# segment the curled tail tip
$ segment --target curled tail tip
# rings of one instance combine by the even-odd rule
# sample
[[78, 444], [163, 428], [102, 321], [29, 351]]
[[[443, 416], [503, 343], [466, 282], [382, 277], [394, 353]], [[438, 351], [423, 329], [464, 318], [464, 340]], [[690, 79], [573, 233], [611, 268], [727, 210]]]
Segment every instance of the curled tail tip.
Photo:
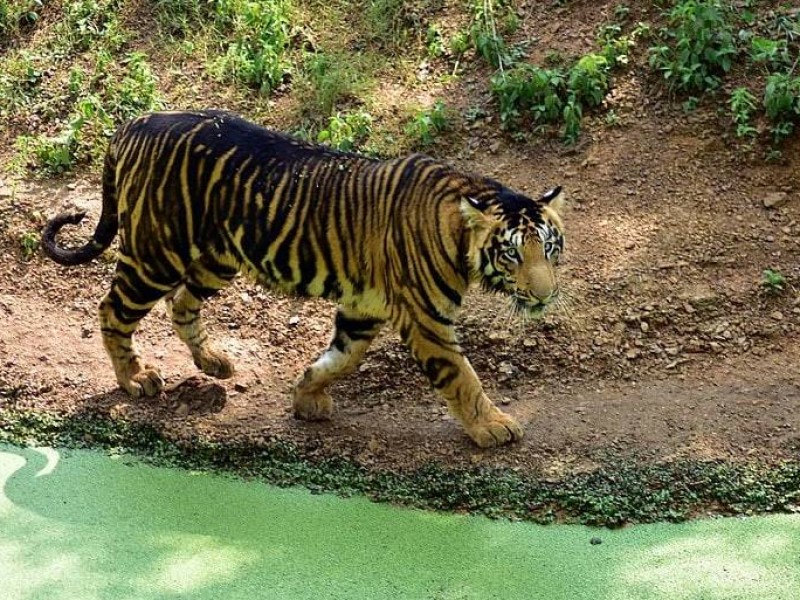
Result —
[[81, 248], [72, 250], [59, 247], [56, 241], [57, 234], [64, 225], [75, 225], [81, 222], [87, 215], [87, 211], [81, 210], [79, 211], [61, 213], [48, 221], [42, 232], [42, 249], [44, 254], [57, 263], [67, 266], [79, 265], [87, 262], [101, 253], [104, 247], [93, 238]]
[[64, 218], [66, 223], [73, 224], [73, 225], [78, 224], [86, 217], [87, 211], [83, 210], [79, 210], [71, 213], [62, 213], [62, 217]]

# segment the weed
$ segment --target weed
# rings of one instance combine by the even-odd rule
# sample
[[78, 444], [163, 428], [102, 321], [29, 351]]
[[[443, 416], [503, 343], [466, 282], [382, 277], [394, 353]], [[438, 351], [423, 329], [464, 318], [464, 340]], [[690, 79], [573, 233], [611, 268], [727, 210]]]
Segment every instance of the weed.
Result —
[[722, 0], [681, 0], [667, 13], [668, 27], [662, 28], [659, 33], [660, 45], [650, 48], [649, 63], [660, 71], [672, 90], [685, 93], [701, 92], [718, 87], [722, 75], [729, 72], [738, 50], [733, 30], [731, 10]]
[[790, 135], [794, 129], [795, 122], [800, 118], [800, 77], [793, 78], [790, 73], [773, 73], [767, 79], [764, 97], [764, 106], [768, 117], [773, 123], [771, 130], [774, 142], [777, 144]]
[[30, 26], [34, 24], [38, 21], [40, 12], [44, 4], [42, 0], [0, 0], [0, 41], [7, 39], [18, 33], [22, 29]]
[[43, 69], [39, 66], [40, 60], [25, 51], [19, 51], [6, 58], [0, 72], [0, 116], [9, 116], [28, 104], [36, 98], [41, 91], [40, 87], [43, 77]]
[[609, 85], [608, 78], [609, 64], [607, 58], [599, 54], [591, 53], [579, 59], [569, 72], [568, 79], [568, 87], [571, 95], [574, 99], [576, 105], [586, 105], [590, 107], [596, 107], [600, 105], [607, 94]]
[[36, 137], [24, 136], [18, 138], [17, 145], [27, 162], [36, 168], [49, 175], [56, 175], [61, 174], [69, 170], [76, 164], [80, 132], [85, 120], [77, 118], [72, 120], [66, 129], [60, 134], [56, 136], [40, 136]]
[[762, 279], [761, 283], [762, 287], [768, 294], [777, 295], [785, 291], [787, 285], [787, 281], [784, 275], [777, 269], [765, 269], [762, 273]]
[[428, 146], [432, 144], [436, 135], [449, 128], [449, 119], [444, 101], [437, 100], [430, 109], [418, 111], [410, 122], [406, 125], [405, 130], [406, 135], [410, 136], [418, 146]]
[[339, 113], [329, 118], [327, 128], [320, 131], [317, 137], [317, 141], [328, 145], [338, 150], [345, 151], [353, 151], [365, 142], [371, 131], [372, 116], [362, 110], [351, 113]]
[[619, 4], [615, 6], [613, 13], [615, 21], [619, 22], [623, 22], [627, 20], [629, 16], [630, 12], [630, 7], [624, 4]]
[[121, 5], [121, 0], [76, 0], [64, 4], [64, 19], [60, 22], [58, 31], [60, 39], [65, 43], [67, 52], [88, 50], [99, 40], [103, 40], [107, 48], [116, 49], [120, 48], [124, 42], [124, 36], [120, 30], [117, 15]]
[[753, 137], [757, 132], [755, 128], [751, 125], [751, 119], [757, 105], [757, 98], [745, 87], [738, 87], [730, 94], [729, 104], [733, 120], [736, 126], [736, 133], [737, 137]]
[[404, 5], [403, 0], [368, 0], [367, 6], [364, 16], [367, 29], [372, 36], [372, 40], [382, 47], [389, 48], [396, 48], [400, 46], [405, 38], [404, 15]]
[[755, 63], [760, 63], [774, 68], [778, 68], [783, 65], [791, 65], [787, 41], [780, 39], [775, 40], [757, 36], [751, 38], [750, 43], [750, 58]]
[[214, 25], [227, 41], [222, 44], [222, 56], [212, 64], [212, 71], [221, 79], [232, 79], [267, 93], [278, 87], [283, 81], [289, 69], [289, 64], [284, 55], [290, 40], [290, 20], [291, 12], [289, 4], [283, 0], [272, 0], [268, 2], [254, 2], [246, 0], [220, 0], [215, 4]]
[[560, 119], [564, 107], [566, 94], [566, 83], [564, 71], [556, 69], [545, 69], [524, 63], [505, 73], [497, 73], [491, 80], [492, 91], [498, 100], [501, 120], [504, 127], [513, 129], [517, 127], [519, 120], [525, 115], [531, 115], [535, 123], [553, 123]]
[[110, 86], [109, 95], [110, 113], [116, 116], [118, 120], [125, 120], [160, 106], [157, 89], [157, 79], [152, 72], [144, 54], [136, 52], [127, 55], [121, 62], [126, 72], [119, 84]]
[[365, 74], [369, 69], [363, 57], [357, 58], [345, 53], [330, 52], [328, 53], [320, 52], [307, 57], [303, 71], [303, 78], [298, 88], [298, 94], [304, 98], [303, 111], [312, 118], [327, 120], [343, 102], [358, 95], [366, 85]]
[[466, 52], [471, 47], [471, 38], [469, 33], [462, 31], [458, 31], [449, 39], [449, 48], [451, 53], [457, 57]]
[[695, 96], [689, 96], [683, 101], [681, 105], [684, 112], [689, 113], [694, 112], [698, 107], [700, 103], [700, 99]]
[[504, 127], [513, 129], [517, 127], [520, 119], [528, 114], [537, 125], [563, 123], [562, 134], [567, 142], [574, 143], [579, 136], [585, 108], [595, 108], [603, 102], [609, 87], [609, 61], [601, 54], [591, 53], [582, 57], [568, 71], [561, 68], [545, 69], [528, 64], [519, 65], [504, 73], [497, 73], [492, 80], [492, 90], [499, 102], [501, 121]]
[[[508, 48], [502, 36], [498, 31], [496, 13], [497, 8], [503, 11], [502, 15], [506, 15], [510, 12], [510, 8], [503, 1], [499, 2], [495, 0], [472, 0], [473, 21], [470, 30], [470, 36], [477, 53], [493, 67], [501, 69], [508, 67], [514, 62], [514, 58]], [[511, 22], [513, 27], [513, 18]]]
[[427, 55], [432, 58], [438, 58], [445, 54], [445, 46], [443, 37], [440, 29], [435, 25], [429, 25], [426, 34], [426, 45]]
[[23, 260], [30, 260], [35, 255], [39, 248], [40, 244], [40, 236], [38, 232], [30, 231], [26, 231], [20, 235], [19, 242]]
[[621, 123], [619, 115], [617, 114], [615, 110], [611, 109], [606, 114], [604, 121], [607, 126], [612, 127], [618, 127]]

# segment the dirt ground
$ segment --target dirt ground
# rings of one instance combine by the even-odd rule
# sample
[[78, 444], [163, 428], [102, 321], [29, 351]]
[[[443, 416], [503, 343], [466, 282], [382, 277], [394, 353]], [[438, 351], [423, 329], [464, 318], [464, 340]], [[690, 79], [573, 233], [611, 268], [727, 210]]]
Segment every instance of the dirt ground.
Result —
[[[83, 268], [60, 268], [38, 255], [24, 260], [19, 249], [20, 234], [67, 206], [88, 208], [91, 217], [70, 234], [75, 241], [89, 237], [100, 211], [99, 184], [94, 176], [47, 183], [6, 180], [0, 187], [3, 210], [0, 219], [0, 403], [56, 411], [96, 411], [159, 424], [172, 435], [248, 441], [289, 440], [313, 454], [338, 454], [375, 468], [405, 468], [432, 461], [451, 466], [485, 464], [555, 475], [584, 470], [614, 458], [645, 462], [691, 457], [770, 461], [799, 456], [800, 441], [800, 292], [791, 286], [782, 293], [768, 294], [761, 282], [763, 269], [777, 269], [792, 281], [800, 281], [800, 140], [789, 141], [779, 162], [768, 163], [734, 145], [712, 106], [687, 114], [652, 87], [651, 81], [634, 69], [617, 79], [611, 102], [620, 123], [612, 128], [590, 118], [580, 144], [569, 149], [556, 140], [515, 143], [501, 133], [495, 118], [462, 123], [436, 155], [532, 194], [563, 184], [571, 201], [566, 220], [568, 244], [560, 275], [571, 300], [569, 308], [526, 326], [506, 316], [503, 300], [475, 291], [467, 298], [460, 323], [463, 345], [492, 398], [527, 427], [525, 440], [506, 448], [482, 451], [473, 446], [433, 392], [394, 333], [386, 332], [371, 349], [359, 371], [335, 385], [336, 415], [330, 423], [306, 423], [292, 418], [289, 391], [292, 382], [329, 342], [333, 305], [278, 296], [241, 279], [209, 304], [207, 316], [216, 341], [237, 359], [237, 375], [219, 383], [198, 374], [188, 354], [171, 329], [162, 304], [145, 320], [138, 340], [147, 359], [161, 365], [169, 389], [159, 398], [132, 402], [116, 385], [100, 340], [95, 309], [110, 280], [113, 265], [98, 261]], [[451, 105], [486, 102], [485, 72], [468, 72], [449, 92]], [[551, 21], [542, 25], [541, 47], [561, 36]], [[579, 46], [585, 37], [577, 23], [568, 39]], [[587, 19], [593, 6], [583, 3]]]

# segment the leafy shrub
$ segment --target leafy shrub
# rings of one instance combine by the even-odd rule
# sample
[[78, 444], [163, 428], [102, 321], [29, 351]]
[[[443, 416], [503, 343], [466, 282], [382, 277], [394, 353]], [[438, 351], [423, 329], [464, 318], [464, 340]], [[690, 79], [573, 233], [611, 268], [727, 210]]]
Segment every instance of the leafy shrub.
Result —
[[786, 65], [791, 64], [788, 47], [786, 40], [779, 39], [775, 40], [758, 36], [753, 36], [750, 41], [750, 58], [756, 63], [762, 63], [774, 68], [778, 68], [782, 65]]
[[574, 66], [570, 69], [568, 77], [568, 88], [578, 103], [593, 107], [600, 106], [608, 91], [609, 83], [608, 79], [609, 65], [607, 58], [599, 54], [591, 53], [580, 58]]
[[122, 0], [78, 0], [65, 3], [64, 8], [64, 18], [59, 24], [59, 37], [66, 46], [67, 52], [89, 50], [96, 41], [103, 39], [107, 46], [115, 49], [121, 47], [124, 41], [124, 37], [120, 30], [117, 16]]
[[661, 45], [650, 48], [649, 64], [660, 71], [673, 90], [686, 93], [699, 92], [718, 87], [721, 76], [730, 71], [738, 50], [733, 30], [731, 10], [722, 0], [680, 0], [667, 14], [668, 26], [659, 31]]
[[339, 113], [329, 118], [327, 128], [320, 131], [317, 137], [317, 141], [328, 145], [338, 150], [347, 151], [353, 151], [363, 144], [371, 132], [372, 116], [362, 110], [356, 112], [343, 114]]
[[757, 98], [745, 87], [739, 87], [732, 92], [729, 100], [729, 104], [733, 120], [736, 125], [736, 133], [737, 137], [751, 137], [756, 134], [756, 130], [751, 124], [751, 118], [757, 107]]
[[504, 73], [497, 73], [492, 80], [492, 90], [499, 102], [501, 121], [506, 128], [516, 128], [521, 117], [528, 116], [538, 125], [563, 123], [562, 134], [566, 141], [574, 143], [580, 134], [584, 108], [596, 108], [602, 103], [609, 89], [609, 62], [602, 54], [591, 53], [582, 57], [568, 71], [561, 68], [546, 69], [527, 64], [519, 65]]
[[428, 146], [433, 143], [435, 136], [449, 127], [449, 120], [444, 102], [437, 100], [431, 108], [417, 112], [411, 121], [405, 128], [405, 133], [411, 137], [419, 146]]
[[566, 93], [566, 80], [564, 72], [559, 69], [545, 69], [529, 64], [521, 64], [504, 73], [498, 73], [492, 78], [491, 85], [492, 91], [499, 101], [499, 109], [502, 124], [508, 128], [515, 128], [522, 116], [530, 115], [535, 123], [550, 123], [558, 121], [564, 108]]
[[774, 142], [778, 143], [790, 135], [794, 129], [795, 124], [800, 118], [800, 77], [793, 78], [790, 73], [773, 73], [767, 79], [764, 97], [764, 106], [767, 117], [773, 122], [772, 131]]
[[39, 60], [23, 50], [6, 57], [0, 72], [0, 116], [9, 116], [28, 104], [40, 94], [43, 73]]
[[776, 295], [781, 293], [786, 289], [787, 283], [786, 277], [778, 269], [765, 269], [762, 273], [762, 279], [761, 284], [763, 289], [769, 294]]

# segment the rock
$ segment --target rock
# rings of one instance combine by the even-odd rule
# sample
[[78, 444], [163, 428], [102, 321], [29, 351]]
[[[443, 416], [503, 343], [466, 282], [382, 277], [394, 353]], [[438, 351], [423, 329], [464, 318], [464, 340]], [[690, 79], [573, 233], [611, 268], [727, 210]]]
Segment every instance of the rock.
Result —
[[770, 316], [773, 320], [780, 321], [784, 319], [784, 314], [780, 311], [777, 310], [770, 313]]
[[295, 326], [299, 324], [300, 320], [299, 316], [295, 315], [291, 317], [290, 317], [287, 323], [291, 326]]
[[0, 186], [0, 198], [8, 198], [13, 196], [13, 191], [10, 187], [6, 186]]
[[709, 285], [700, 283], [690, 287], [679, 294], [679, 299], [687, 301], [694, 309], [712, 306], [718, 301], [718, 297], [715, 291]]
[[248, 390], [248, 385], [244, 383], [238, 382], [234, 384], [234, 390], [238, 392], [244, 392]]
[[762, 200], [763, 204], [766, 208], [777, 208], [783, 206], [787, 202], [789, 197], [788, 193], [784, 192], [770, 192], [765, 194]]
[[502, 396], [500, 400], [500, 403], [503, 405], [507, 405], [511, 403], [513, 399], [507, 396]]

